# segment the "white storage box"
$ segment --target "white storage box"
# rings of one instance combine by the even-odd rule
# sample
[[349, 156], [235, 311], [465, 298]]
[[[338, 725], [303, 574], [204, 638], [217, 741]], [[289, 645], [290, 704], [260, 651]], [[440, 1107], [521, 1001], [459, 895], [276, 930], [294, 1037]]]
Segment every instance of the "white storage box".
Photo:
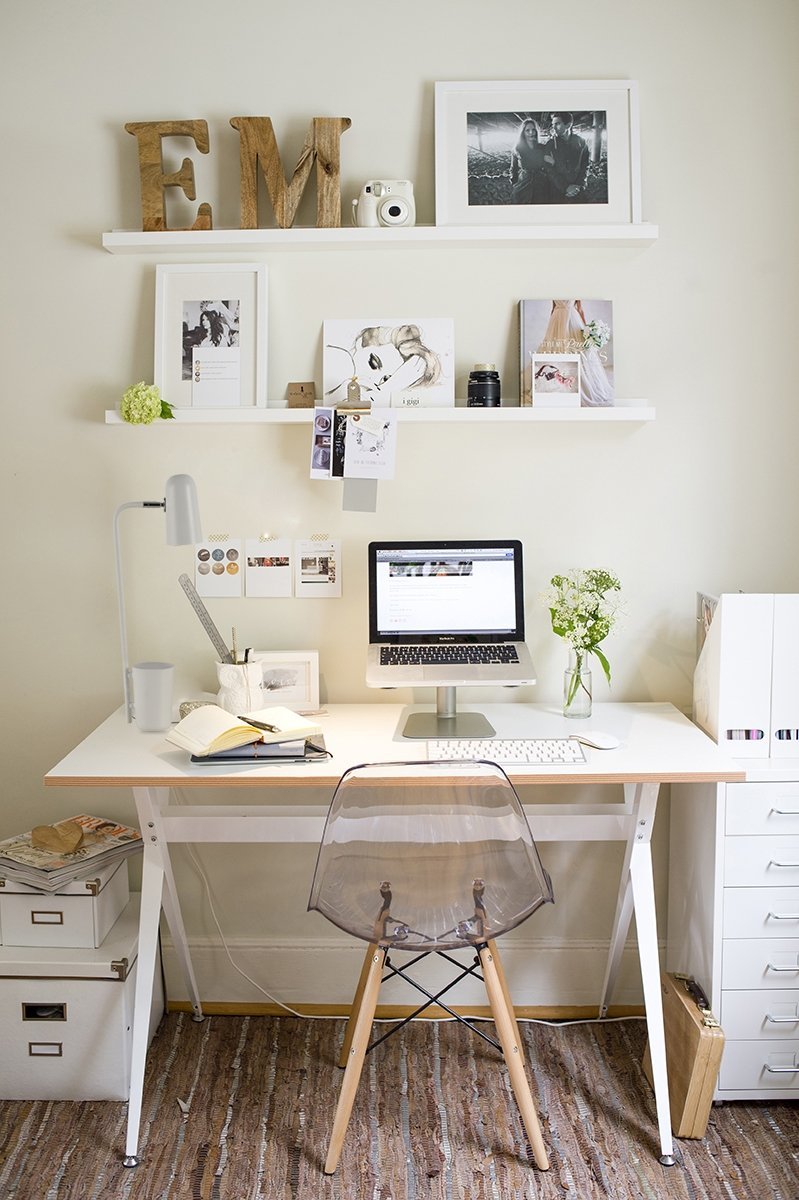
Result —
[[[34, 1100], [127, 1100], [129, 1096], [133, 1008], [138, 950], [139, 895], [135, 893], [100, 949], [48, 948], [44, 949], [0, 947], [0, 1029], [3, 1051], [0, 1061], [0, 1098]], [[151, 1039], [165, 1010], [160, 961], [156, 963], [150, 1030]]]
[[130, 900], [127, 859], [106, 865], [89, 878], [73, 881], [57, 892], [44, 892], [9, 879], [0, 879], [0, 941], [6, 946], [92, 948], [98, 948]]

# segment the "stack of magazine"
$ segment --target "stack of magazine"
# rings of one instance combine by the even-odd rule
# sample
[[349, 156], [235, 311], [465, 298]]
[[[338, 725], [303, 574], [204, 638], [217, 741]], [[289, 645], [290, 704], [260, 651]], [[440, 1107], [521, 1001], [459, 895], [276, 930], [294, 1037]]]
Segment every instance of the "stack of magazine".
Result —
[[140, 831], [100, 817], [81, 814], [67, 819], [83, 828], [83, 838], [77, 849], [70, 853], [63, 853], [33, 846], [31, 831], [0, 841], [0, 879], [27, 885], [42, 891], [55, 892], [71, 883], [141, 850], [142, 840]]

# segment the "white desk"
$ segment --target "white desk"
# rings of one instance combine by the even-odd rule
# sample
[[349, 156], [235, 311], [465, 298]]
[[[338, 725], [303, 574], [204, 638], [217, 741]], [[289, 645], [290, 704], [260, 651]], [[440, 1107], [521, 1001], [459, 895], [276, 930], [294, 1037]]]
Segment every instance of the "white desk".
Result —
[[[197, 1020], [203, 1017], [171, 866], [170, 842], [319, 842], [328, 805], [266, 801], [255, 805], [170, 805], [170, 788], [300, 789], [314, 787], [333, 788], [346, 768], [359, 763], [425, 759], [425, 743], [399, 737], [407, 708], [379, 703], [363, 705], [330, 705], [320, 720], [332, 759], [319, 763], [197, 768], [158, 734], [144, 734], [126, 723], [121, 709], [106, 721], [45, 776], [45, 784], [59, 786], [125, 786], [133, 789], [144, 844], [138, 968], [132, 1047], [131, 1085], [125, 1157], [126, 1165], [136, 1166], [150, 1006], [162, 905]], [[536, 840], [581, 841], [622, 840], [626, 847], [607, 967], [598, 1007], [604, 1016], [613, 992], [633, 911], [635, 916], [652, 1063], [662, 1163], [673, 1163], [650, 843], [659, 786], [665, 782], [733, 782], [745, 779], [744, 771], [670, 704], [597, 704], [588, 726], [618, 735], [623, 745], [612, 751], [587, 750], [587, 764], [558, 768], [513, 768], [508, 772], [516, 785], [618, 784], [623, 786], [623, 800], [592, 805], [526, 805]], [[565, 736], [580, 726], [545, 705], [506, 704], [482, 708], [501, 737]]]

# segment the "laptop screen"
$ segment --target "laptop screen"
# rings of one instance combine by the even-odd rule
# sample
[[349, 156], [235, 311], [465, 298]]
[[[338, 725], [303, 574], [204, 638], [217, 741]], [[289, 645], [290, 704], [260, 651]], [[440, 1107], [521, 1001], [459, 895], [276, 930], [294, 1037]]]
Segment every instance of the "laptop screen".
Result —
[[524, 641], [524, 619], [522, 549], [520, 540], [474, 541], [371, 542], [368, 559], [370, 642]]

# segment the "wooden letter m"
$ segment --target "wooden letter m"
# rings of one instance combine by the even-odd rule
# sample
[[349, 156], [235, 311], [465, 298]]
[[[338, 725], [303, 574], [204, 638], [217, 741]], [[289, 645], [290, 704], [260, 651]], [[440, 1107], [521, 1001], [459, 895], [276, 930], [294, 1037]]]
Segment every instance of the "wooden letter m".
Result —
[[338, 227], [341, 223], [340, 169], [340, 134], [351, 126], [351, 120], [346, 117], [313, 117], [297, 166], [291, 178], [287, 183], [271, 120], [267, 117], [233, 117], [229, 122], [240, 134], [240, 162], [241, 228], [257, 228], [258, 165], [260, 164], [278, 228], [291, 227], [315, 159], [317, 166], [317, 227]]

